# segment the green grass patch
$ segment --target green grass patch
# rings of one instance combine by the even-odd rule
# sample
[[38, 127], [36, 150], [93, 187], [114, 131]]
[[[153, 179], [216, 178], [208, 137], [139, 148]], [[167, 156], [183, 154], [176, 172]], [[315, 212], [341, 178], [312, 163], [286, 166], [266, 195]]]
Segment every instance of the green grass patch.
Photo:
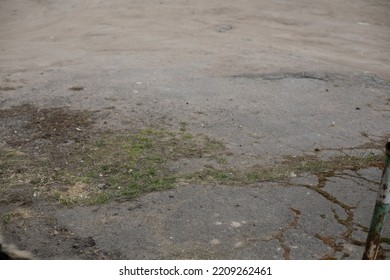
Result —
[[[284, 162], [275, 166], [254, 166], [246, 169], [234, 168], [228, 165], [230, 155], [222, 143], [201, 135], [191, 135], [183, 129], [177, 132], [161, 130], [146, 129], [141, 131], [115, 134], [106, 133], [101, 135], [68, 145], [53, 145], [45, 144], [40, 153], [32, 152], [28, 149], [22, 150], [0, 148], [0, 196], [5, 197], [8, 191], [14, 186], [22, 184], [32, 184], [37, 191], [65, 205], [101, 204], [114, 200], [121, 200], [132, 199], [149, 192], [166, 190], [175, 187], [177, 183], [185, 181], [200, 184], [217, 183], [227, 185], [247, 185], [262, 181], [273, 181], [286, 180], [294, 174], [308, 173], [322, 175], [346, 169], [356, 170], [370, 166], [383, 167], [384, 157], [371, 154], [363, 154], [356, 156], [347, 155], [323, 161], [315, 157], [287, 157]], [[179, 175], [169, 168], [169, 163], [184, 159], [196, 159], [196, 157], [217, 162], [217, 167], [206, 165], [199, 170], [195, 170], [189, 175]], [[186, 127], [186, 123], [181, 123], [181, 127]]]
[[220, 169], [216, 169], [211, 167], [207, 167], [200, 171], [197, 171], [187, 176], [187, 180], [199, 183], [215, 183], [229, 185], [247, 185], [263, 181], [280, 181], [290, 179], [294, 173], [297, 176], [304, 173], [316, 174], [320, 177], [326, 176], [338, 171], [349, 170], [358, 170], [369, 166], [383, 168], [384, 166], [384, 156], [367, 153], [356, 156], [348, 156], [348, 155], [337, 157], [327, 161], [323, 161], [313, 157], [287, 157], [284, 163], [274, 166], [255, 166], [245, 169], [230, 168]]
[[166, 190], [174, 187], [178, 178], [168, 167], [167, 162], [186, 158], [210, 158], [218, 156], [223, 152], [224, 146], [220, 143], [201, 135], [194, 135], [181, 131], [176, 133], [162, 130], [145, 129], [137, 132], [116, 134], [104, 134], [84, 142], [77, 142], [70, 145], [64, 145], [59, 148], [52, 146], [45, 147], [45, 153], [39, 155], [26, 152], [20, 152], [14, 149], [0, 150], [0, 168], [4, 176], [0, 180], [0, 194], [14, 185], [25, 183], [30, 183], [41, 192], [65, 205], [90, 204], [98, 204], [105, 203], [114, 199], [132, 199], [148, 192]]

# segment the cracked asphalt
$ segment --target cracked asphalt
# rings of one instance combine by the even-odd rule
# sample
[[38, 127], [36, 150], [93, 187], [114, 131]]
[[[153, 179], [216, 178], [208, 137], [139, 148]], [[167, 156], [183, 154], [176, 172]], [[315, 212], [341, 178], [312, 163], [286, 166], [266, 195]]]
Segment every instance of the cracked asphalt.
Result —
[[[162, 1], [88, 0], [84, 1], [4, 0], [0, 2], [0, 111], [26, 104], [42, 109], [64, 108], [94, 112], [96, 119], [92, 129], [116, 132], [151, 127], [177, 131], [184, 122], [188, 133], [205, 135], [223, 143], [229, 152], [228, 165], [235, 168], [252, 168], [258, 166], [275, 166], [290, 158], [311, 157], [320, 162], [346, 156], [382, 155], [385, 142], [390, 138], [390, 55], [388, 45], [390, 38], [390, 7], [388, 2], [380, 0], [312, 1], [307, 0], [279, 1], [188, 1], [182, 0]], [[64, 207], [34, 196], [34, 192], [20, 182], [30, 203], [1, 202], [2, 218], [16, 210], [24, 214], [13, 222], [3, 224], [3, 234], [9, 241], [43, 259], [361, 259], [382, 172], [381, 167], [365, 166], [359, 169], [338, 169], [330, 174], [292, 173], [286, 180], [262, 181], [248, 185], [199, 184], [179, 182], [174, 190], [149, 193], [133, 201], [112, 202], [101, 205]], [[6, 140], [15, 135], [26, 117], [13, 115], [0, 119], [0, 148], [8, 148]], [[194, 161], [183, 159], [173, 167], [177, 173], [186, 173], [216, 163], [205, 159]], [[390, 243], [390, 224], [386, 221], [382, 242], [385, 259]]]
[[[284, 184], [278, 183], [260, 183], [247, 187], [205, 186], [189, 185], [165, 192], [149, 194], [136, 201], [91, 207], [76, 207], [55, 213], [60, 226], [70, 229], [75, 234], [81, 236], [92, 236], [102, 250], [114, 252], [120, 259], [355, 259], [361, 259], [364, 250], [364, 246], [375, 200], [381, 171], [376, 168], [367, 168], [356, 172], [346, 171], [327, 178], [320, 183], [318, 177], [311, 175], [293, 178]], [[388, 222], [383, 237], [389, 238]], [[111, 237], [122, 241], [113, 245]], [[387, 249], [387, 242], [382, 245]], [[87, 222], [84, 217], [89, 217]]]

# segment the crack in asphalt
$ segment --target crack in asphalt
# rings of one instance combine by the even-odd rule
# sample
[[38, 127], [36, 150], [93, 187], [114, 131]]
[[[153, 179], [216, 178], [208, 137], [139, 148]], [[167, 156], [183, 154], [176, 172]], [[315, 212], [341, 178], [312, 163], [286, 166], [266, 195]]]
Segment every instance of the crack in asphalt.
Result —
[[277, 73], [255, 74], [241, 74], [229, 76], [232, 78], [238, 78], [255, 79], [259, 79], [271, 81], [276, 81], [284, 79], [307, 79], [323, 81], [328, 82], [335, 79], [340, 76], [339, 75], [327, 73], [301, 72], [288, 72], [284, 73]]
[[277, 240], [284, 251], [283, 256], [284, 260], [290, 260], [291, 258], [291, 250], [290, 246], [286, 244], [285, 235], [287, 231], [287, 230], [296, 229], [299, 222], [299, 220], [302, 214], [300, 210], [290, 207], [289, 209], [294, 213], [294, 217], [292, 221], [286, 226], [285, 227], [280, 229], [278, 233], [272, 238], [276, 240]]

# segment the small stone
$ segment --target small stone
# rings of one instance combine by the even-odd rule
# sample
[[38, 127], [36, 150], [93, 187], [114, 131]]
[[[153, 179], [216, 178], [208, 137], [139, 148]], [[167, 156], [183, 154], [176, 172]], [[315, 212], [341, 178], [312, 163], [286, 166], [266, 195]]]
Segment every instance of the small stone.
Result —
[[217, 29], [216, 31], [220, 33], [224, 33], [233, 29], [233, 26], [228, 24], [223, 24], [218, 26], [217, 25]]
[[71, 91], [80, 91], [84, 90], [84, 87], [82, 86], [73, 86], [68, 89]]
[[213, 239], [209, 242], [213, 245], [218, 245], [222, 242], [218, 239]]
[[232, 226], [230, 227], [237, 228], [241, 227], [241, 224], [238, 222], [233, 221], [230, 225]]

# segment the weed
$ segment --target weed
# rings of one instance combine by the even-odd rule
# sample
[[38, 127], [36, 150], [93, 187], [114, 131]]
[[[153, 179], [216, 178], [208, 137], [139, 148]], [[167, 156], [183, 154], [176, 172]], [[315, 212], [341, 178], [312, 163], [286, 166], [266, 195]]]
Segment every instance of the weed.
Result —
[[292, 173], [297, 174], [308, 173], [315, 174], [321, 177], [326, 176], [335, 172], [349, 169], [350, 170], [356, 170], [370, 166], [383, 167], [384, 161], [382, 157], [371, 154], [363, 154], [359, 156], [350, 156], [346, 155], [341, 157], [337, 157], [328, 161], [323, 161], [313, 157], [288, 157], [284, 163], [272, 167], [260, 166], [254, 166], [244, 170], [231, 168], [220, 170], [208, 167], [201, 171], [196, 172], [186, 177], [186, 179], [198, 183], [210, 183], [210, 182], [228, 185], [247, 185], [263, 181], [280, 181], [289, 179]]
[[[345, 155], [324, 162], [315, 157], [286, 157], [284, 163], [274, 166], [255, 166], [245, 169], [233, 168], [228, 165], [230, 155], [222, 143], [203, 135], [195, 135], [185, 132], [186, 123], [182, 122], [180, 131], [176, 132], [161, 130], [147, 129], [133, 132], [113, 134], [108, 133], [102, 134], [95, 138], [87, 138], [80, 142], [75, 142], [70, 145], [65, 145], [58, 149], [48, 144], [44, 148], [42, 153], [32, 153], [28, 150], [8, 149], [0, 148], [0, 195], [5, 194], [11, 187], [21, 183], [29, 182], [44, 195], [51, 197], [65, 205], [88, 204], [101, 204], [113, 200], [133, 199], [147, 192], [166, 190], [174, 187], [179, 182], [191, 182], [200, 184], [213, 183], [228, 185], [247, 185], [262, 181], [275, 181], [288, 179], [292, 174], [309, 173], [322, 175], [345, 169], [355, 170], [369, 166], [383, 167], [383, 157], [371, 154]], [[207, 166], [188, 175], [178, 175], [169, 169], [169, 163], [183, 159], [195, 159], [198, 158], [212, 159], [219, 164], [217, 167]], [[54, 185], [63, 187], [53, 189]], [[2, 217], [6, 220], [12, 217]]]
[[[86, 204], [97, 204], [104, 203], [113, 199], [132, 199], [144, 193], [169, 189], [175, 186], [177, 178], [167, 167], [167, 162], [183, 158], [213, 157], [223, 149], [223, 145], [201, 135], [195, 136], [191, 134], [181, 132], [177, 133], [160, 130], [147, 129], [139, 131], [119, 134], [104, 134], [95, 139], [62, 147], [61, 151], [54, 149], [45, 154], [40, 155], [41, 159], [37, 159], [33, 154], [21, 153], [16, 150], [8, 150], [0, 151], [1, 169], [8, 173], [3, 182], [6, 186], [16, 185], [18, 181], [28, 181], [47, 195], [65, 205]], [[19, 173], [14, 169], [18, 166], [26, 166], [26, 172]], [[64, 186], [64, 188], [52, 190], [53, 183]], [[0, 191], [7, 191], [4, 186]], [[186, 123], [180, 123], [184, 127]]]
[[181, 132], [185, 132], [187, 129], [188, 123], [186, 122], [180, 122], [179, 126], [180, 124], [180, 130]]
[[217, 158], [216, 159], [217, 163], [223, 165], [227, 164], [228, 160], [224, 157], [219, 157]]
[[18, 214], [13, 212], [12, 212], [10, 213], [9, 213], [2, 215], [2, 222], [5, 224], [7, 224], [11, 222], [14, 218], [18, 216]]

